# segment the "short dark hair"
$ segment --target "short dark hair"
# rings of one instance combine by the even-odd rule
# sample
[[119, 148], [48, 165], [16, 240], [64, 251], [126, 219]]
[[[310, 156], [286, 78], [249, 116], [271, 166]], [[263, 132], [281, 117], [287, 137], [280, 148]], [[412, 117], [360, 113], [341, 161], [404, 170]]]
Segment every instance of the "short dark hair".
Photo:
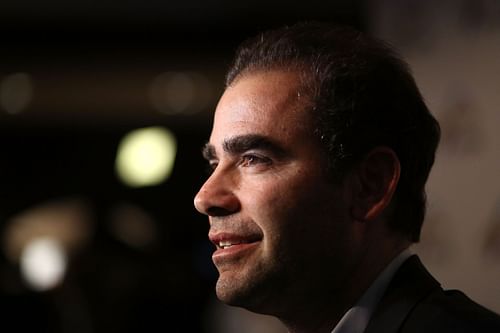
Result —
[[306, 22], [265, 32], [242, 43], [237, 51], [234, 62], [226, 77], [226, 86], [248, 73], [277, 69], [295, 71], [301, 74], [303, 87], [309, 96], [312, 108], [316, 113], [316, 132], [327, 152], [329, 172], [339, 180], [372, 149], [378, 146], [389, 146], [398, 156], [401, 166], [401, 174], [393, 202], [393, 213], [389, 221], [390, 227], [414, 242], [419, 240], [426, 207], [425, 184], [432, 166], [440, 136], [439, 125], [426, 106], [407, 65], [388, 44], [348, 27], [341, 27], [327, 23]]

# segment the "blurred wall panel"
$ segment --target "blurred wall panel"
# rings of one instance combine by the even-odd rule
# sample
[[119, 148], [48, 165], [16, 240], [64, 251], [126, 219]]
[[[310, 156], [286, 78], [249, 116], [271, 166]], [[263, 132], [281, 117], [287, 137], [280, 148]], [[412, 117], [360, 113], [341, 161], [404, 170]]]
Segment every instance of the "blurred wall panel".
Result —
[[500, 82], [500, 2], [484, 0], [479, 1], [465, 0], [455, 1], [375, 0], [370, 2], [370, 25], [375, 34], [392, 42], [401, 52], [412, 68], [419, 86], [432, 112], [437, 116], [442, 128], [442, 137], [435, 166], [431, 174], [428, 186], [429, 207], [421, 244], [416, 247], [433, 272], [443, 283], [445, 287], [462, 289], [471, 297], [500, 313], [500, 231], [499, 205], [500, 199]]

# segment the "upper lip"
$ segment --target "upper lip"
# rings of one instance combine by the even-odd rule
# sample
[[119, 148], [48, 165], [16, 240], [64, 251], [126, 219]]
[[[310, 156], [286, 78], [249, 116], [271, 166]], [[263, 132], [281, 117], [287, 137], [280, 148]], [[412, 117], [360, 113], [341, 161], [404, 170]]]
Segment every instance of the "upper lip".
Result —
[[209, 233], [209, 239], [217, 248], [221, 248], [221, 243], [233, 244], [250, 243], [258, 241], [263, 237], [257, 234], [249, 234], [245, 235], [225, 232], [221, 232], [219, 233]]

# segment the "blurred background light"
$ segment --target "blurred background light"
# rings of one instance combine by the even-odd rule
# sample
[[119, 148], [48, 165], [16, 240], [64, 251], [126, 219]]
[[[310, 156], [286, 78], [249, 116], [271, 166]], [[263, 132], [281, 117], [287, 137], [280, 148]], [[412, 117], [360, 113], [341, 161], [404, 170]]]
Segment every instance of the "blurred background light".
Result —
[[175, 136], [168, 130], [162, 127], [149, 127], [135, 130], [127, 134], [122, 140], [119, 145], [116, 160], [116, 171], [120, 179], [127, 185], [133, 187], [151, 186], [160, 184], [169, 177], [173, 169], [177, 148]]
[[209, 80], [205, 78], [202, 74], [194, 72], [166, 72], [157, 76], [153, 81], [150, 87], [150, 100], [154, 108], [163, 113], [170, 114], [192, 114], [203, 110], [209, 103], [212, 95]]
[[157, 237], [157, 232], [155, 222], [152, 216], [138, 205], [127, 203], [123, 203], [115, 206], [111, 211], [111, 215], [109, 221], [109, 227], [111, 232], [116, 238], [130, 246], [137, 248], [145, 247], [155, 242]]
[[16, 114], [23, 111], [30, 103], [33, 95], [33, 84], [31, 76], [26, 73], [15, 73], [5, 77], [1, 82], [0, 87], [0, 104], [7, 113]]
[[21, 270], [23, 277], [30, 287], [38, 291], [43, 291], [51, 289], [58, 285], [63, 279], [66, 271], [67, 263], [67, 256], [64, 248], [60, 242], [53, 238], [45, 237], [41, 237], [33, 240], [25, 246], [21, 256]]
[[65, 198], [42, 203], [28, 208], [15, 215], [8, 220], [3, 235], [3, 248], [6, 256], [11, 262], [15, 263], [19, 262], [23, 252], [26, 248], [34, 239], [47, 238], [56, 239], [70, 252], [76, 251], [85, 245], [89, 241], [92, 232], [91, 227], [90, 208], [86, 202], [82, 199], [76, 198]]

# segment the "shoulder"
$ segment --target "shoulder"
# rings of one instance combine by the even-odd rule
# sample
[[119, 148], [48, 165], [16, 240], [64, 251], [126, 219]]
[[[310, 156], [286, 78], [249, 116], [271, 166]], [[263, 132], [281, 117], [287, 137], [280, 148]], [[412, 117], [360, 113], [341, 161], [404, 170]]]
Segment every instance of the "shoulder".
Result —
[[419, 332], [432, 333], [437, 332], [470, 333], [474, 332], [500, 333], [500, 316], [469, 299], [464, 293], [456, 290], [443, 290], [438, 282], [425, 268], [417, 256], [412, 256], [401, 266], [394, 276], [379, 304], [373, 314], [367, 329], [366, 333], [415, 333]]
[[404, 333], [406, 327], [410, 333], [412, 327], [418, 327], [418, 331], [427, 332], [500, 332], [500, 316], [478, 304], [473, 301], [460, 291], [454, 290], [445, 291], [441, 288], [437, 288], [426, 297], [416, 304], [414, 308], [409, 314], [402, 326]]

